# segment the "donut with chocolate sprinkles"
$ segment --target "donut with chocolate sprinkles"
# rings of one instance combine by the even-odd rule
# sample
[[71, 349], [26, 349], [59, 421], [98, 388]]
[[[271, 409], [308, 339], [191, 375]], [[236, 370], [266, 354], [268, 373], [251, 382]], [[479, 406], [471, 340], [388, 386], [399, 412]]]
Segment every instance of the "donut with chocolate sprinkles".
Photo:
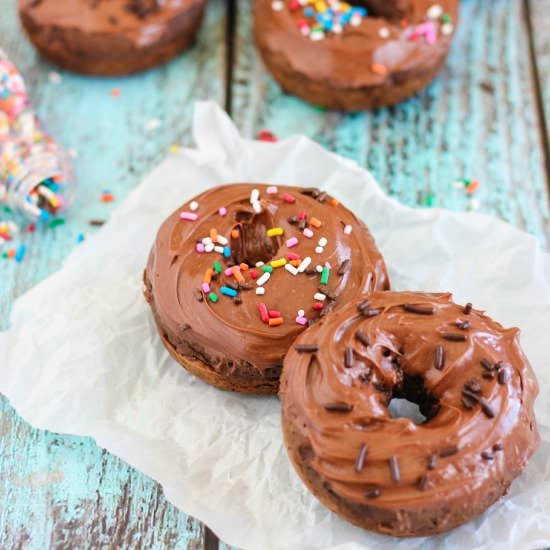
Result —
[[[454, 303], [450, 294], [412, 292], [374, 291], [331, 313], [301, 334], [284, 359], [280, 391], [283, 433], [290, 459], [305, 484], [322, 503], [344, 519], [368, 530], [400, 537], [427, 536], [448, 531], [478, 516], [508, 492], [508, 488], [528, 462], [540, 441], [532, 408], [539, 386], [519, 343], [519, 329], [506, 329], [481, 311]], [[390, 402], [397, 397], [417, 404], [424, 421], [394, 414]], [[299, 351], [299, 346], [316, 343], [315, 357]], [[456, 324], [467, 320], [467, 327]]]

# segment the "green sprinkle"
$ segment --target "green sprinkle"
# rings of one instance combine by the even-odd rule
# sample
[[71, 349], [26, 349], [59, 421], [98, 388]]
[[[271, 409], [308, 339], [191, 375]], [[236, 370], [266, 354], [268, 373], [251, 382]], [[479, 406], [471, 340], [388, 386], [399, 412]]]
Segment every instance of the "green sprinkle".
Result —
[[452, 18], [450, 14], [446, 13], [441, 16], [441, 21], [443, 24], [452, 23]]
[[435, 200], [435, 198], [433, 194], [431, 193], [426, 194], [425, 203], [427, 207], [431, 207], [434, 206]]
[[50, 228], [54, 228], [58, 226], [66, 224], [65, 223], [65, 219], [61, 218], [56, 218], [51, 221], [50, 221], [48, 225]]
[[3, 211], [7, 213], [11, 213], [13, 212], [11, 208], [7, 205], [4, 205], [3, 207]]
[[265, 272], [271, 273], [273, 272], [273, 268], [274, 267], [265, 265], [261, 267], [262, 271]]
[[215, 271], [219, 273], [222, 273], [222, 268], [219, 262], [217, 261], [215, 261], [213, 266]]
[[216, 293], [212, 292], [211, 291], [208, 295], [209, 300], [214, 303], [216, 303], [219, 299], [219, 298]]
[[7, 252], [3, 252], [2, 254], [2, 258], [7, 259], [8, 257]]
[[322, 285], [326, 285], [328, 283], [330, 271], [328, 267], [325, 266], [321, 274], [321, 281], [320, 281]]

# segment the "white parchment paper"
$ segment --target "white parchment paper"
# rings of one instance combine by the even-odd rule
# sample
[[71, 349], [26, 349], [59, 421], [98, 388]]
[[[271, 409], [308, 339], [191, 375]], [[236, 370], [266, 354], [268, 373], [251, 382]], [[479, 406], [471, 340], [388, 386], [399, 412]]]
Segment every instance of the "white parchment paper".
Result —
[[[213, 103], [198, 103], [195, 111], [194, 134], [197, 147], [169, 157], [135, 189], [103, 228], [69, 255], [64, 268], [18, 299], [13, 309], [10, 331], [0, 337], [0, 390], [24, 418], [40, 429], [91, 436], [105, 448], [160, 482], [169, 500], [184, 511], [204, 521], [226, 542], [246, 549], [373, 548], [542, 548], [550, 543], [550, 255], [542, 252], [532, 237], [500, 221], [475, 213], [455, 213], [439, 210], [411, 210], [386, 197], [368, 172], [324, 149], [304, 137], [293, 137], [275, 144], [243, 140], [225, 113]], [[151, 244], [162, 220], [185, 200], [211, 186], [232, 181], [294, 184], [321, 187], [346, 203], [369, 225], [389, 266], [393, 288], [453, 292], [457, 301], [471, 301], [504, 324], [522, 327], [522, 344], [536, 371], [542, 389], [535, 407], [543, 443], [523, 475], [514, 483], [508, 496], [474, 521], [447, 534], [427, 539], [400, 540], [368, 533], [342, 521], [316, 501], [302, 485], [285, 454], [280, 430], [279, 403], [275, 397], [249, 397], [217, 391], [187, 374], [169, 356], [161, 344], [142, 294], [141, 276]]]

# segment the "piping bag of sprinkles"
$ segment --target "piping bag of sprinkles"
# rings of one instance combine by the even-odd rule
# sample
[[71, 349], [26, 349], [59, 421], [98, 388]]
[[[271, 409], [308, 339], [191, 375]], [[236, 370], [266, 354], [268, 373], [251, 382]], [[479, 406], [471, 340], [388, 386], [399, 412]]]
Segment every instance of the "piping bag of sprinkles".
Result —
[[68, 207], [73, 200], [75, 184], [70, 161], [68, 156], [44, 129], [30, 103], [22, 76], [0, 48], [0, 201], [32, 221], [48, 221]]

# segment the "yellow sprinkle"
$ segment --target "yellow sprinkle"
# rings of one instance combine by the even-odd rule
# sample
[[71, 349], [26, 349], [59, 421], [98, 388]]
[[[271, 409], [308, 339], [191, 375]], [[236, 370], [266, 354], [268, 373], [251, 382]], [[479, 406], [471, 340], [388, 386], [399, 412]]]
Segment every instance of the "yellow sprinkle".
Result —
[[176, 144], [171, 144], [169, 148], [169, 152], [173, 154], [177, 154], [180, 150], [180, 146]]
[[283, 235], [284, 231], [282, 228], [278, 227], [274, 228], [272, 228], [267, 230], [267, 236], [270, 237], [280, 236]]
[[287, 262], [288, 261], [284, 258], [282, 258], [280, 259], [271, 261], [271, 265], [273, 268], [280, 267], [284, 266]]

